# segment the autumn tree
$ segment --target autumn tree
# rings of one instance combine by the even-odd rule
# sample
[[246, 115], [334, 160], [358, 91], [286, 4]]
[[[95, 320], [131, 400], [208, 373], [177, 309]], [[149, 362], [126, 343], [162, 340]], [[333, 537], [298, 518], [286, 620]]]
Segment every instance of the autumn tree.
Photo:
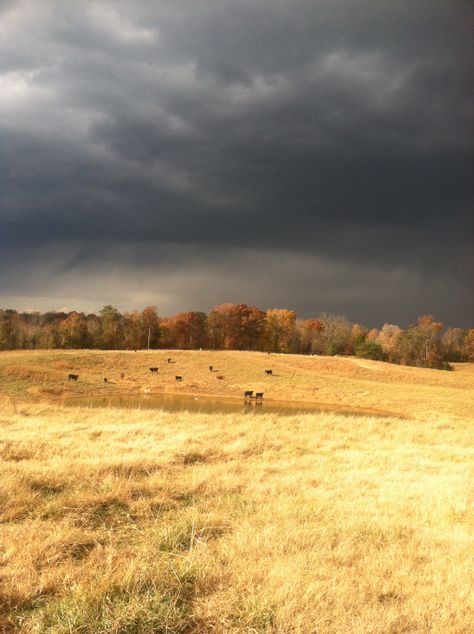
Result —
[[296, 320], [297, 316], [295, 312], [287, 309], [280, 309], [274, 308], [266, 311], [266, 323], [264, 340], [265, 342], [265, 349], [271, 352], [296, 352], [298, 347], [295, 341], [296, 337]]
[[398, 326], [391, 324], [385, 324], [382, 328], [375, 339], [375, 342], [380, 345], [386, 354], [389, 362], [398, 362], [400, 358], [400, 342], [403, 331]]
[[89, 343], [92, 348], [102, 348], [102, 321], [100, 317], [93, 313], [91, 313], [86, 316], [86, 320]]
[[356, 354], [357, 357], [356, 348], [366, 342], [368, 331], [365, 327], [360, 324], [356, 323], [351, 326], [350, 344], [347, 350], [347, 354]]
[[441, 353], [444, 360], [451, 361], [460, 361], [467, 360], [467, 355], [465, 354], [464, 343], [467, 333], [467, 331], [460, 328], [454, 328], [450, 327], [442, 334], [440, 342], [441, 344]]
[[147, 334], [143, 326], [142, 313], [138, 311], [128, 312], [124, 313], [124, 344], [126, 349], [141, 349], [145, 348], [147, 341]]
[[209, 344], [212, 348], [219, 349], [254, 350], [261, 349], [265, 328], [266, 313], [254, 306], [226, 303], [215, 307], [208, 315], [207, 326]]
[[60, 347], [59, 324], [53, 322], [51, 323], [47, 323], [41, 326], [38, 338], [38, 348], [43, 349], [54, 349]]
[[306, 354], [317, 352], [317, 344], [319, 335], [323, 329], [323, 324], [321, 320], [317, 319], [305, 319], [307, 320], [302, 320], [297, 324], [300, 338], [300, 352]]
[[83, 313], [71, 312], [67, 317], [60, 322], [58, 330], [59, 346], [63, 348], [81, 348], [88, 347], [89, 343], [89, 335], [87, 327], [87, 322]]
[[351, 324], [345, 317], [326, 313], [322, 313], [319, 318], [323, 326], [318, 342], [317, 347], [320, 354], [332, 355], [339, 354], [349, 354], [351, 351]]
[[232, 303], [226, 303], [214, 307], [212, 311], [209, 313], [207, 322], [209, 342], [212, 348], [217, 349], [236, 349], [239, 336], [240, 317], [237, 305]]
[[207, 333], [206, 329], [207, 321], [207, 315], [202, 312], [189, 311], [176, 316], [175, 323], [176, 336], [178, 347], [186, 349], [196, 349], [206, 347], [207, 341]]
[[463, 341], [463, 352], [468, 361], [474, 362], [474, 329], [469, 329], [466, 333], [465, 337]]
[[105, 349], [118, 349], [123, 348], [124, 340], [124, 322], [123, 317], [119, 311], [114, 307], [110, 305], [106, 305], [100, 312], [101, 320], [101, 347]]
[[20, 313], [15, 321], [15, 326], [17, 346], [26, 349], [33, 349], [37, 347], [41, 326], [40, 327], [41, 314], [36, 311], [26, 312]]
[[31, 316], [27, 313], [22, 313], [20, 314], [16, 314], [12, 320], [12, 324], [15, 335], [16, 347], [23, 349], [34, 348], [35, 332], [36, 328], [29, 318]]
[[380, 332], [377, 328], [373, 328], [369, 330], [366, 336], [366, 339], [369, 341], [376, 341], [380, 333]]
[[0, 349], [5, 350], [10, 350], [16, 348], [16, 340], [13, 323], [16, 315], [16, 311], [10, 310], [0, 310]]
[[156, 308], [152, 305], [140, 311], [134, 311], [130, 313], [125, 313], [123, 317], [124, 346], [129, 349], [143, 349], [147, 348], [149, 342], [151, 350], [157, 348], [160, 341], [160, 323]]
[[239, 334], [238, 349], [247, 350], [261, 350], [262, 348], [266, 324], [266, 313], [256, 307], [238, 303], [237, 308], [239, 315]]
[[38, 347], [50, 349], [60, 347], [60, 340], [59, 329], [61, 322], [68, 316], [63, 312], [50, 311], [40, 315], [40, 333], [38, 339]]
[[171, 317], [162, 317], [160, 320], [160, 344], [162, 348], [166, 349], [177, 348], [175, 334], [172, 319]]
[[144, 308], [141, 314], [141, 319], [144, 331], [146, 335], [147, 346], [148, 344], [148, 334], [150, 334], [150, 348], [157, 348], [159, 344], [160, 338], [160, 327], [158, 314], [155, 306], [149, 306]]
[[162, 336], [161, 343], [162, 347], [184, 349], [194, 349], [206, 347], [207, 339], [206, 325], [207, 317], [205, 313], [189, 311], [191, 312], [184, 312], [162, 320], [161, 325]]
[[436, 322], [432, 315], [424, 315], [418, 318], [416, 325], [412, 325], [408, 327], [401, 337], [400, 342], [400, 354], [401, 362], [410, 365], [414, 365], [420, 367], [440, 367], [441, 362], [439, 340], [441, 331], [444, 327], [440, 322]]

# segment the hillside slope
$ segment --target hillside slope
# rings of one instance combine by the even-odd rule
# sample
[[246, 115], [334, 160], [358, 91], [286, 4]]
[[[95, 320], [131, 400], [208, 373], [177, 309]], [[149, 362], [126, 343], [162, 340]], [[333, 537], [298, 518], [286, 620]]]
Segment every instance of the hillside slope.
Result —
[[[265, 399], [314, 403], [343, 408], [365, 409], [426, 420], [472, 420], [474, 413], [474, 364], [454, 364], [455, 372], [408, 367], [350, 357], [329, 357], [271, 354], [234, 351], [170, 351], [133, 352], [115, 351], [26, 351], [4, 352], [0, 353], [0, 394], [28, 399], [41, 400], [84, 394], [141, 393], [185, 394], [240, 398], [247, 389], [264, 392]], [[78, 383], [66, 381], [69, 371], [80, 376]], [[149, 368], [159, 366], [159, 374], [151, 374]], [[184, 377], [180, 383], [175, 380], [176, 374]], [[272, 377], [265, 374], [267, 369], [274, 371]]]

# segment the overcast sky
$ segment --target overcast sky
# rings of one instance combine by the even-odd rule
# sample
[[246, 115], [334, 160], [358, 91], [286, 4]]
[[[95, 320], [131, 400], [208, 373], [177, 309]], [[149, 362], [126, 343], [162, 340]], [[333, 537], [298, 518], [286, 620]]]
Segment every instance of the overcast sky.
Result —
[[0, 0], [0, 308], [98, 310], [108, 302], [125, 311], [154, 303], [163, 316], [183, 310], [209, 310], [216, 304], [228, 301], [294, 309], [305, 318], [328, 310], [374, 327], [385, 322], [407, 325], [426, 312], [451, 325], [473, 326], [472, 277], [472, 143], [471, 2], [462, 0], [180, 0], [154, 1]]

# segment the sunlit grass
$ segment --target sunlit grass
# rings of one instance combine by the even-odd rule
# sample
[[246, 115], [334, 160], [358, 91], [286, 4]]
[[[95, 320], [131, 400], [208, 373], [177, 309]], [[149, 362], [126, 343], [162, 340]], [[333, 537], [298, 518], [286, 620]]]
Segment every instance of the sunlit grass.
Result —
[[[168, 351], [164, 350], [131, 352], [115, 351], [17, 351], [0, 353], [0, 394], [8, 395], [10, 399], [60, 400], [68, 396], [93, 395], [102, 396], [114, 393], [181, 394], [241, 398], [246, 389], [265, 392], [265, 401], [270, 399], [318, 403], [344, 409], [357, 408], [412, 417], [429, 421], [460, 421], [471, 417], [474, 410], [474, 364], [454, 364], [455, 372], [399, 366], [387, 363], [354, 358], [324, 357], [227, 351]], [[79, 374], [78, 382], [67, 382], [68, 372]], [[159, 374], [150, 374], [149, 366], [159, 366]], [[267, 368], [273, 369], [273, 377], [264, 375]], [[175, 374], [183, 375], [183, 382], [176, 382]], [[212, 365], [217, 372], [209, 372], [208, 366]], [[225, 376], [221, 381], [216, 376]], [[172, 357], [173, 363], [166, 363]]]
[[472, 426], [450, 420], [422, 421], [326, 414], [283, 417], [168, 413], [155, 411], [66, 409], [18, 402], [15, 413], [9, 404], [0, 417], [0, 631], [67, 633], [238, 632], [333, 633], [470, 632], [473, 621], [473, 439]]

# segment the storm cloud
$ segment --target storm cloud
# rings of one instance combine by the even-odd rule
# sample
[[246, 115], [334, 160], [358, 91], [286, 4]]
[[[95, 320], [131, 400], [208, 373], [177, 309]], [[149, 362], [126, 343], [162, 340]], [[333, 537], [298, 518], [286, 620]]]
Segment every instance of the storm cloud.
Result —
[[468, 326], [473, 314], [468, 290], [473, 271], [471, 254], [472, 174], [472, 78], [468, 64], [472, 16], [469, 2], [312, 0], [190, 1], [170, 2], [13, 0], [0, 3], [0, 306], [24, 309], [76, 308], [93, 311], [110, 302], [125, 310], [155, 303], [162, 315], [189, 309], [209, 310], [215, 303], [234, 301], [292, 308], [302, 316], [313, 316], [325, 309], [371, 325], [397, 321], [404, 325], [426, 311], [453, 325]]

